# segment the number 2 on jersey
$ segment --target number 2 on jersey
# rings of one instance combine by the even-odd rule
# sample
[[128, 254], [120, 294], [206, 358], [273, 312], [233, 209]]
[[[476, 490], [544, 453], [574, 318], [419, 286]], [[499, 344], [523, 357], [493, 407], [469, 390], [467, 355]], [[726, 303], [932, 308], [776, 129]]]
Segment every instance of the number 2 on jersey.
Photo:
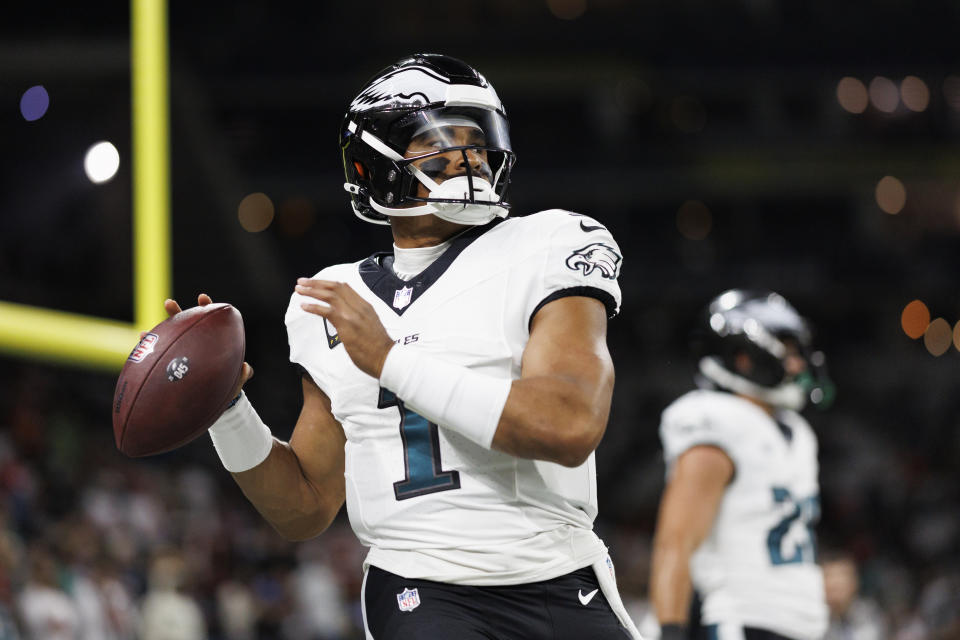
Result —
[[[814, 527], [819, 518], [819, 496], [813, 496], [799, 501], [795, 500], [788, 489], [781, 487], [772, 487], [774, 504], [785, 504], [793, 506], [793, 510], [768, 532], [767, 545], [772, 565], [792, 564], [806, 562], [816, 562], [816, 545]], [[803, 539], [796, 540], [792, 552], [788, 556], [784, 555], [783, 543], [795, 522], [800, 521], [805, 527]]]
[[400, 414], [400, 434], [403, 446], [405, 478], [393, 483], [395, 497], [397, 501], [437, 492], [458, 489], [460, 488], [459, 472], [455, 470], [445, 471], [442, 468], [437, 424], [427, 421], [424, 417], [409, 409], [389, 390], [381, 388], [378, 400], [378, 409], [397, 406]]

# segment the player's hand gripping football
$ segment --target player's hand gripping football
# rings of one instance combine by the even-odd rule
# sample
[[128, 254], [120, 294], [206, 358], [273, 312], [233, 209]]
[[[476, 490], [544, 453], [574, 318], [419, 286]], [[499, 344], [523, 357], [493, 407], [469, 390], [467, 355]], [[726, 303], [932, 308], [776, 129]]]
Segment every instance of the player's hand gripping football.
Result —
[[[253, 377], [254, 371], [252, 367], [245, 361], [242, 366], [242, 372], [237, 386], [233, 391], [232, 396], [237, 396], [246, 382]], [[164, 309], [171, 317], [182, 311], [180, 305], [174, 299], [167, 299], [164, 303]], [[202, 293], [198, 295], [198, 306], [205, 306], [213, 302], [211, 297], [206, 294]], [[142, 338], [145, 332], [141, 332], [141, 338]]]
[[325, 304], [304, 303], [300, 306], [306, 311], [326, 318], [336, 329], [341, 341], [351, 359], [358, 368], [374, 378], [379, 378], [388, 353], [394, 345], [394, 341], [390, 338], [372, 306], [367, 302], [346, 283], [299, 278], [295, 289], [297, 293], [313, 298]]

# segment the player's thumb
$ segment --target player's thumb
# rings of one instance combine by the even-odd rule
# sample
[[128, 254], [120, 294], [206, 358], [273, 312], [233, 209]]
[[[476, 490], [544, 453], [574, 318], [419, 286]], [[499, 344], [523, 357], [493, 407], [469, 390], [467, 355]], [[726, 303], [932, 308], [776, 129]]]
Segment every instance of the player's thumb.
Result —
[[246, 382], [250, 380], [253, 376], [254, 372], [253, 368], [245, 361], [242, 366], [240, 376], [236, 386], [233, 390], [232, 396], [238, 396]]

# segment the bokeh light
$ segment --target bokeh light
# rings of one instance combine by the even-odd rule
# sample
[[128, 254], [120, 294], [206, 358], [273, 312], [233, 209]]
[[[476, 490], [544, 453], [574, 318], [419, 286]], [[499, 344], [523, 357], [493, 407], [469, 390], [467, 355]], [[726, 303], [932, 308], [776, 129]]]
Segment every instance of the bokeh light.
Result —
[[676, 219], [677, 228], [684, 237], [691, 240], [702, 240], [707, 237], [712, 227], [712, 215], [710, 211], [701, 201], [691, 200], [683, 203], [677, 212]]
[[702, 104], [698, 99], [688, 96], [681, 96], [674, 99], [671, 106], [670, 114], [672, 122], [681, 132], [689, 134], [698, 133], [705, 127], [706, 121], [706, 112]]
[[918, 299], [910, 302], [905, 306], [901, 314], [901, 326], [906, 335], [913, 339], [917, 339], [924, 335], [930, 323], [930, 313], [928, 308], [925, 303]]
[[547, 0], [547, 5], [552, 14], [556, 17], [565, 20], [573, 20], [578, 18], [585, 13], [587, 6], [586, 0]]
[[952, 343], [952, 328], [946, 320], [942, 318], [935, 318], [929, 325], [924, 335], [924, 344], [929, 353], [935, 356], [943, 355], [950, 347]]
[[37, 85], [31, 87], [24, 92], [20, 101], [20, 111], [25, 120], [30, 121], [35, 121], [43, 117], [47, 111], [49, 106], [49, 95], [45, 88], [41, 85]]
[[954, 327], [953, 332], [953, 344], [956, 350], [960, 351], [960, 321], [958, 321]]
[[245, 196], [238, 205], [238, 219], [244, 230], [253, 233], [260, 232], [268, 228], [274, 218], [275, 208], [273, 203], [265, 193], [256, 192]]
[[901, 98], [905, 106], [912, 111], [919, 112], [926, 110], [929, 105], [930, 99], [930, 91], [926, 84], [922, 79], [912, 75], [904, 78], [900, 87]]
[[942, 87], [944, 98], [948, 105], [955, 111], [960, 111], [960, 77], [956, 76], [947, 76], [944, 81]]
[[884, 176], [877, 184], [875, 190], [876, 201], [881, 210], [892, 215], [898, 214], [902, 210], [905, 205], [907, 196], [905, 187], [900, 180], [892, 176]]
[[876, 109], [885, 113], [893, 113], [899, 104], [900, 98], [900, 93], [896, 84], [891, 79], [881, 76], [877, 76], [870, 82], [869, 89], [869, 93], [870, 99]]
[[859, 114], [863, 113], [867, 108], [869, 104], [869, 97], [867, 89], [863, 82], [856, 78], [850, 77], [844, 77], [838, 82], [836, 94], [841, 107], [850, 113]]
[[84, 160], [84, 170], [89, 180], [96, 184], [104, 183], [112, 179], [118, 170], [120, 162], [119, 152], [111, 142], [101, 141], [91, 146], [86, 153]]
[[279, 231], [289, 237], [300, 237], [314, 224], [316, 216], [315, 208], [311, 201], [303, 197], [298, 197], [285, 200], [280, 205], [277, 212], [277, 222]]

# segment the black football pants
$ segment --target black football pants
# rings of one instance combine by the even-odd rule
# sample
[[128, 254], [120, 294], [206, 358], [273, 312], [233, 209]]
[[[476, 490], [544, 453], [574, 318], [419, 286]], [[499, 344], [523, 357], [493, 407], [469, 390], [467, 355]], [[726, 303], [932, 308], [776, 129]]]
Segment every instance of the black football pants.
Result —
[[454, 585], [418, 579], [406, 579], [372, 566], [368, 570], [362, 595], [367, 631], [374, 640], [623, 640], [630, 637], [617, 618], [600, 589], [594, 570], [590, 566], [550, 580], [514, 586], [474, 586]]

